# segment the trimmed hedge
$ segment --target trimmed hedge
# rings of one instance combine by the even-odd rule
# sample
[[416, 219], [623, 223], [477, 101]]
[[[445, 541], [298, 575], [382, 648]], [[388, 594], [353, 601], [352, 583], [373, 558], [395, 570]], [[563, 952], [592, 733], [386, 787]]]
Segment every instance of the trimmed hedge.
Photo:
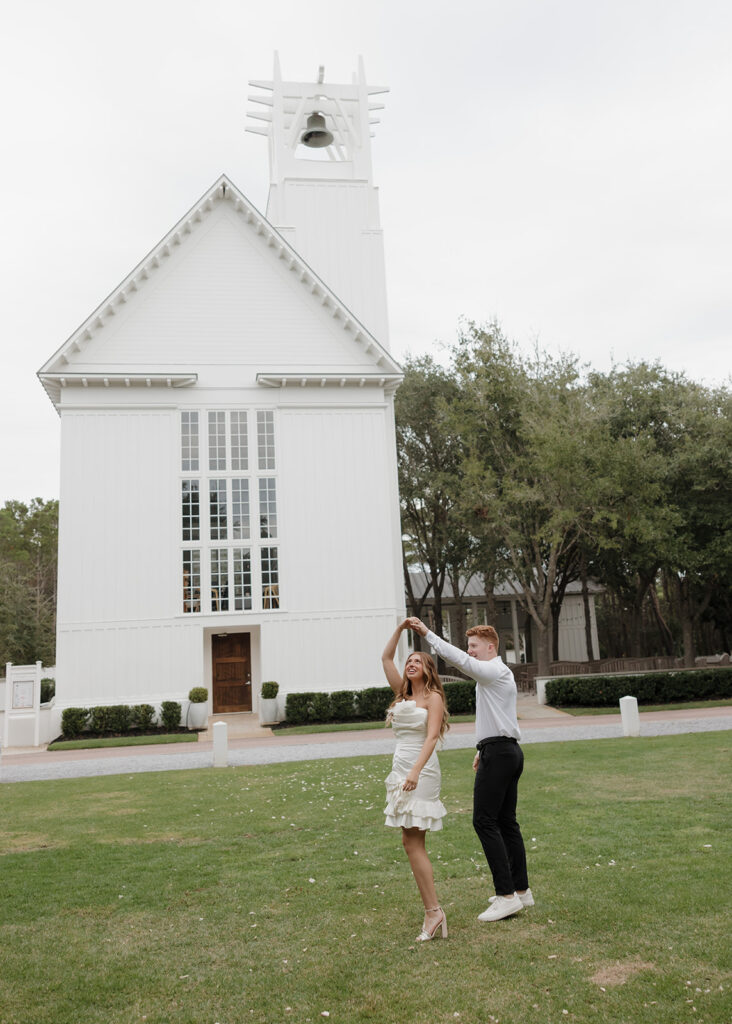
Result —
[[179, 702], [171, 701], [163, 701], [161, 704], [161, 722], [165, 730], [169, 732], [174, 732], [180, 727], [182, 706]]
[[394, 694], [391, 687], [373, 687], [355, 692], [355, 700], [357, 711], [357, 718], [369, 721], [377, 721], [385, 719], [387, 709], [394, 699]]
[[62, 715], [62, 732], [64, 737], [68, 739], [74, 739], [78, 737], [84, 729], [89, 718], [89, 709], [85, 708], [70, 707], [63, 710]]
[[622, 675], [559, 677], [546, 682], [546, 703], [555, 706], [568, 706], [604, 707], [616, 705], [622, 696], [635, 696], [640, 704], [661, 704], [688, 700], [721, 699], [732, 697], [732, 667], [715, 668]]
[[352, 720], [356, 717], [355, 695], [353, 691], [335, 691], [330, 694], [330, 701], [333, 720], [346, 721]]
[[55, 695], [55, 680], [51, 678], [41, 678], [41, 684], [40, 703], [43, 704], [50, 702]]
[[[395, 697], [390, 687], [369, 687], [361, 691], [309, 692], [287, 694], [285, 705], [286, 721], [291, 725], [332, 721], [377, 721], [384, 720], [389, 706]], [[469, 680], [444, 683], [448, 711], [452, 714], [475, 714], [475, 684]]]
[[448, 710], [451, 715], [464, 714], [474, 714], [476, 709], [475, 691], [477, 685], [472, 681], [456, 681], [454, 682], [445, 682], [443, 686]]
[[[133, 729], [147, 734], [155, 729], [156, 708], [150, 704], [132, 705], [100, 706], [89, 708], [71, 707], [63, 710], [61, 722], [62, 734], [65, 739], [76, 739], [85, 731], [101, 735], [124, 735]], [[177, 732], [180, 727], [181, 703], [169, 701], [163, 703], [163, 711], [161, 715], [161, 732]], [[168, 718], [164, 717], [166, 705]]]
[[126, 705], [114, 705], [110, 706], [99, 706], [90, 708], [90, 720], [89, 727], [92, 732], [123, 735], [130, 730], [132, 715], [132, 708]]
[[310, 692], [304, 692], [300, 693], [289, 693], [286, 698], [285, 711], [286, 720], [292, 724], [303, 724], [313, 720], [312, 715], [312, 700], [317, 694]]
[[133, 706], [133, 716], [137, 728], [144, 731], [152, 728], [154, 723], [155, 715], [155, 709], [152, 705], [146, 704]]

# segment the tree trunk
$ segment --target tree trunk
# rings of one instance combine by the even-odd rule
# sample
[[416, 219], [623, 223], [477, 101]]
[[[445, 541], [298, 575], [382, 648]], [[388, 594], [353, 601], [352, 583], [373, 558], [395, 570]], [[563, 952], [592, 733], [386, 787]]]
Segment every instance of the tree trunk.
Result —
[[552, 638], [551, 643], [551, 656], [553, 661], [559, 661], [559, 618], [561, 603], [558, 607], [554, 601], [552, 604], [551, 627], [551, 634]]
[[[534, 649], [532, 625], [532, 620], [530, 616], [526, 615], [525, 620], [525, 651], [526, 663], [533, 663], [534, 659]], [[525, 610], [519, 601], [519, 605], [525, 613]]]
[[643, 656], [641, 636], [642, 630], [643, 606], [649, 587], [656, 575], [656, 569], [651, 575], [638, 573], [633, 602], [633, 613], [630, 628], [630, 656], [639, 658]]
[[[432, 610], [433, 614], [433, 631], [438, 637], [443, 637], [442, 591], [444, 583], [444, 576], [438, 585], [434, 584], [434, 601]], [[442, 659], [438, 656], [437, 661], [438, 671], [441, 675], [447, 672], [446, 665]]]
[[592, 661], [596, 660], [596, 653], [594, 649], [594, 643], [592, 629], [591, 613], [589, 597], [586, 560], [583, 555], [581, 562], [580, 569], [584, 618], [584, 627], [586, 647], [586, 657], [588, 661]]
[[683, 649], [683, 662], [685, 668], [693, 668], [695, 664], [694, 631], [694, 626], [690, 603], [688, 583], [678, 578], [677, 583], [677, 589], [679, 605], [679, 615], [682, 629]]
[[457, 646], [462, 646], [464, 636], [466, 629], [466, 618], [464, 602], [461, 597], [456, 595], [455, 618], [455, 634], [453, 638], [453, 643]]
[[668, 656], [673, 655], [674, 651], [674, 643], [673, 636], [662, 614], [658, 598], [658, 594], [655, 585], [649, 588], [651, 603], [658, 626], [664, 651]]
[[547, 624], [542, 625], [537, 622], [537, 676], [544, 677], [550, 675], [550, 658], [549, 654], [550, 636], [550, 632]]
[[422, 618], [422, 611], [427, 597], [432, 587], [432, 581], [428, 583], [424, 592], [421, 596], [415, 594], [412, 584], [412, 580], [408, 570], [408, 566], [403, 554], [403, 568], [406, 592], [407, 592], [407, 605], [409, 610], [409, 614], [418, 618]]

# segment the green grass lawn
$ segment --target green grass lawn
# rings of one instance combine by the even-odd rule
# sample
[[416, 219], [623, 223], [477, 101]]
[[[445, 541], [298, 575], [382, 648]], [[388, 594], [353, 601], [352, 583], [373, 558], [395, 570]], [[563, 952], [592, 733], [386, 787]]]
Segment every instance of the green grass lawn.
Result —
[[[689, 710], [732, 706], [732, 699], [717, 699], [713, 700], [689, 701], [666, 704], [639, 705], [639, 712], [662, 711]], [[620, 710], [618, 705], [611, 707], [568, 707], [556, 705], [557, 709], [574, 716], [619, 714]]]
[[[364, 731], [385, 728], [385, 721], [383, 719], [376, 721], [338, 722], [329, 722], [306, 725], [292, 726], [282, 723], [274, 727], [273, 731], [275, 735], [299, 735], [347, 731]], [[462, 722], [475, 722], [475, 715], [451, 715], [449, 723]]]
[[[273, 728], [274, 735], [289, 735], [323, 733], [346, 731], [360, 731], [384, 728], [384, 720], [372, 722], [333, 722], [294, 726], [290, 726], [283, 722]], [[665, 711], [732, 706], [732, 699], [716, 699], [718, 700], [691, 701], [657, 705], [639, 705], [640, 714], [647, 711]], [[621, 714], [618, 704], [611, 707], [570, 707], [558, 706], [556, 709], [575, 716]], [[475, 722], [475, 714], [471, 715], [450, 715], [450, 723]], [[525, 718], [519, 711], [519, 721]]]
[[90, 738], [73, 740], [62, 740], [50, 743], [47, 750], [94, 749], [108, 747], [137, 746], [178, 743], [198, 742], [198, 732], [182, 733], [162, 734], [158, 736], [152, 735], [127, 736]]
[[476, 919], [491, 892], [485, 863], [471, 825], [471, 750], [441, 754], [447, 827], [427, 840], [450, 930], [448, 941], [414, 944], [421, 922], [420, 904], [397, 834], [383, 827], [384, 779], [391, 759], [381, 756], [247, 768], [209, 769], [0, 786], [0, 1020], [5, 1024], [314, 1024], [325, 1019], [340, 1024], [555, 1024], [566, 1021], [578, 1024], [729, 1024], [732, 1018], [728, 905], [724, 897], [730, 866], [730, 733], [528, 745], [519, 806], [537, 906], [507, 921], [481, 925]]

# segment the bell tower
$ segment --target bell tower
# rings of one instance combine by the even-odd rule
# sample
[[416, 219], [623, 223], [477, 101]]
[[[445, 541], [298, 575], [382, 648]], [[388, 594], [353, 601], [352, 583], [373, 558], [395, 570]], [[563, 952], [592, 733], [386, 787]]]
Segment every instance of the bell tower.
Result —
[[249, 113], [248, 131], [269, 137], [270, 176], [266, 217], [372, 334], [388, 350], [388, 329], [383, 239], [379, 216], [378, 191], [374, 186], [371, 158], [372, 127], [380, 122], [372, 114], [384, 107], [370, 98], [389, 90], [382, 86], [367, 86], [362, 58], [350, 84], [326, 84], [322, 65], [314, 82], [283, 82], [277, 53], [272, 81], [253, 80], [249, 84], [259, 92], [247, 98], [257, 107]]

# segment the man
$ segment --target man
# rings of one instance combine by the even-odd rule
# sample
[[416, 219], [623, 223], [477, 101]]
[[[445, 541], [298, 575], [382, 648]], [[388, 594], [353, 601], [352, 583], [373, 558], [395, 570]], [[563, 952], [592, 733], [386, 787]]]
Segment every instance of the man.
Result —
[[476, 773], [474, 787], [473, 826], [481, 842], [492, 875], [496, 894], [490, 901], [490, 906], [478, 916], [480, 921], [498, 921], [535, 904], [528, 882], [524, 844], [516, 817], [517, 787], [523, 768], [523, 753], [518, 742], [520, 738], [516, 710], [517, 690], [513, 674], [498, 654], [499, 638], [493, 626], [475, 626], [467, 631], [468, 643], [467, 653], [451, 645], [428, 629], [417, 617], [408, 619], [410, 627], [422, 636], [442, 659], [476, 680], [476, 730], [477, 752], [472, 765]]

